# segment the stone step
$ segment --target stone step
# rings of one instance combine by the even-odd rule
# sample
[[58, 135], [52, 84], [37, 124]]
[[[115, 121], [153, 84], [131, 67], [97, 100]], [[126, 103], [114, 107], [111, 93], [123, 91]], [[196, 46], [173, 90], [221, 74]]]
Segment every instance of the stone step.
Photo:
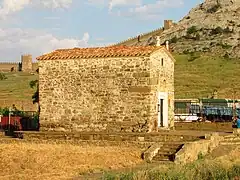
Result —
[[183, 145], [182, 143], [177, 143], [173, 144], [171, 143], [167, 143], [169, 144], [165, 144], [159, 149], [157, 154], [153, 157], [153, 161], [174, 161], [175, 157], [175, 154], [181, 149]]
[[175, 149], [160, 149], [158, 153], [159, 154], [174, 154], [178, 151]]
[[240, 145], [240, 141], [223, 141], [219, 143], [222, 145]]
[[231, 138], [224, 138], [224, 141], [237, 141], [235, 140], [240, 141], [240, 137], [235, 137]]
[[158, 153], [157, 155], [153, 157], [153, 161], [174, 161], [175, 157], [175, 153]]

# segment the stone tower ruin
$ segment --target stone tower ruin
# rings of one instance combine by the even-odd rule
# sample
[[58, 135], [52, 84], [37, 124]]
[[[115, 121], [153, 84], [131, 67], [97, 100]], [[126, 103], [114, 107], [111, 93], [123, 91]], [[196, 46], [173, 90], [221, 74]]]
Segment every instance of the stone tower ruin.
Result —
[[170, 29], [173, 25], [173, 21], [171, 20], [164, 20], [164, 30]]
[[23, 55], [21, 56], [22, 70], [24, 72], [31, 72], [32, 70], [32, 55]]

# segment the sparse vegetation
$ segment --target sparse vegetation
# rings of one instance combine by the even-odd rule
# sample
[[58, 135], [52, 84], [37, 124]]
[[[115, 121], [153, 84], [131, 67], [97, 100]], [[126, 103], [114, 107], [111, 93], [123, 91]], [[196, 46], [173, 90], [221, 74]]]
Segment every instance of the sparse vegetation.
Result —
[[213, 6], [207, 10], [207, 13], [214, 13], [218, 11], [221, 7], [220, 4], [218, 4]]
[[197, 32], [197, 27], [195, 26], [193, 26], [187, 29], [187, 34], [192, 34]]
[[4, 80], [8, 78], [4, 75], [6, 74], [0, 73], [0, 80]]
[[192, 52], [191, 51], [189, 58], [188, 57], [188, 62], [191, 62], [195, 60], [200, 57], [200, 55], [196, 53]]
[[224, 28], [223, 30], [222, 28], [218, 26], [217, 28], [213, 29], [212, 29], [211, 33], [212, 35], [221, 34], [224, 32]]
[[224, 49], [228, 49], [232, 47], [231, 45], [227, 44], [221, 44], [221, 47]]
[[[129, 180], [174, 180], [172, 179], [180, 180], [178, 179], [185, 180], [201, 180], [214, 179], [218, 180], [222, 179], [222, 180], [239, 178], [240, 166], [240, 165], [236, 164], [235, 164], [228, 168], [217, 162], [216, 163], [207, 161], [198, 161], [194, 163], [193, 163], [183, 166], [178, 167], [176, 166], [171, 166], [160, 169], [156, 169], [137, 172], [134, 175], [131, 171], [128, 175], [128, 173], [125, 174], [125, 178], [127, 176]], [[110, 174], [112, 175], [106, 174], [103, 179], [108, 180], [112, 179], [114, 180], [121, 179], [121, 177], [124, 177], [123, 174], [114, 174]]]
[[32, 99], [34, 104], [37, 103], [39, 103], [39, 81], [37, 80], [33, 80], [32, 82], [31, 80], [29, 84], [32, 89], [35, 89], [35, 91], [33, 95], [32, 94]]
[[231, 28], [228, 27], [226, 28], [225, 28], [223, 32], [227, 34], [228, 33], [232, 33], [233, 31], [229, 29]]
[[178, 39], [175, 35], [170, 41], [170, 43], [177, 43]]

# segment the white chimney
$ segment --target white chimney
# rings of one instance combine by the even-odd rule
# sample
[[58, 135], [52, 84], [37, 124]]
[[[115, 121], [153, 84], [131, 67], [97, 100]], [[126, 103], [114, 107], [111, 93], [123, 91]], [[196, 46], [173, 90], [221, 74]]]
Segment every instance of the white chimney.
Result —
[[160, 41], [160, 36], [157, 36], [156, 39], [157, 41], [156, 46], [161, 46]]
[[169, 41], [166, 41], [166, 49], [169, 50]]

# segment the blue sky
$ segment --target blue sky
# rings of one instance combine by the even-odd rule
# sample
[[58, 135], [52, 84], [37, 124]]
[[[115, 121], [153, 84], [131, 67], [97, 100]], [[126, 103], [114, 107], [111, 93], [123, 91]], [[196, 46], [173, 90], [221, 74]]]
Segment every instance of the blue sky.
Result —
[[19, 61], [21, 54], [31, 54], [35, 57], [54, 50], [60, 48], [86, 47], [93, 46], [103, 46], [118, 42], [141, 33], [147, 32], [162, 27], [163, 19], [172, 19], [176, 22], [186, 15], [190, 9], [203, 1], [201, 0], [0, 0], [0, 44], [1, 62], [6, 61]]

